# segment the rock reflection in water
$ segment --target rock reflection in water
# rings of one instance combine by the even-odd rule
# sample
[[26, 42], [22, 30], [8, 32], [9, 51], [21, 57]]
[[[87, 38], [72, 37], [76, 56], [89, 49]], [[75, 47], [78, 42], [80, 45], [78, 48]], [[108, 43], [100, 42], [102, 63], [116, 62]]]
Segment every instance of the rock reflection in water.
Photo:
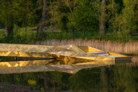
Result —
[[4, 62], [0, 62], [0, 74], [18, 73], [29, 72], [38, 72], [53, 71], [57, 71], [71, 73], [75, 73], [82, 69], [89, 68], [104, 66], [107, 66], [112, 64], [113, 63], [109, 64], [111, 63], [107, 64], [103, 63], [100, 64], [101, 61], [93, 61], [89, 62], [91, 61], [85, 62], [87, 61], [73, 62], [71, 63], [70, 61], [69, 65], [65, 60], [65, 62], [63, 61], [47, 60], [31, 60], [29, 61], [12, 61]]
[[[135, 63], [131, 63], [115, 65], [107, 65], [109, 66], [101, 65], [97, 66], [99, 65], [87, 64], [91, 62], [85, 62], [85, 63], [81, 61], [81, 65], [80, 63], [65, 64], [65, 62], [50, 60], [34, 60], [30, 61], [16, 61], [8, 63], [6, 62], [2, 62], [3, 64], [5, 63], [10, 64], [8, 67], [3, 65], [3, 67], [1, 64], [0, 72], [15, 73], [20, 73], [22, 74], [16, 74], [4, 75], [4, 74], [0, 76], [0, 82], [9, 81], [7, 82], [12, 82], [13, 80], [13, 75], [15, 76], [15, 80], [14, 78], [15, 83], [24, 84], [30, 79], [35, 79], [37, 82], [37, 86], [44, 87], [43, 81], [44, 77], [42, 72], [48, 71], [47, 72], [47, 80], [48, 84], [47, 84], [49, 92], [62, 92], [62, 90], [68, 91], [66, 90], [71, 90], [71, 92], [138, 92], [136, 91], [138, 88], [138, 68], [136, 64], [136, 61]], [[37, 73], [21, 73], [24, 72], [35, 72]], [[66, 74], [68, 73], [76, 73], [74, 74]], [[66, 73], [61, 73], [63, 72], [68, 72]], [[20, 63], [23, 62], [22, 64]]]
[[[46, 60], [36, 60], [20, 61], [12, 61], [2, 62], [1, 60], [0, 65], [0, 74], [16, 73], [31, 72], [36, 72], [53, 71], [57, 71], [71, 73], [75, 73], [80, 70], [82, 69], [96, 67], [104, 66], [113, 65], [120, 63], [121, 62], [109, 61], [97, 61], [87, 60], [83, 60], [79, 59], [81, 60], [75, 59], [78, 61], [70, 60], [65, 60], [63, 61], [59, 60], [61, 61], [57, 60], [59, 61], [53, 59], [50, 59]], [[121, 63], [126, 64], [124, 63], [128, 63], [129, 62], [122, 61]]]

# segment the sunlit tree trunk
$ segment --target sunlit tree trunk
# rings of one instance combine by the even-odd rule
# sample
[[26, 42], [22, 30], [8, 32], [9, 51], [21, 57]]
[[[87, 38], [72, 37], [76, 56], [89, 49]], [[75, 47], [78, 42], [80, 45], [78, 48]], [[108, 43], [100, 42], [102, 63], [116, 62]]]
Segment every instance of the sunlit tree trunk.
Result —
[[100, 35], [106, 34], [105, 33], [105, 22], [106, 20], [105, 17], [106, 19], [105, 14], [106, 16], [105, 12], [106, 0], [102, 0], [101, 9], [100, 24]]

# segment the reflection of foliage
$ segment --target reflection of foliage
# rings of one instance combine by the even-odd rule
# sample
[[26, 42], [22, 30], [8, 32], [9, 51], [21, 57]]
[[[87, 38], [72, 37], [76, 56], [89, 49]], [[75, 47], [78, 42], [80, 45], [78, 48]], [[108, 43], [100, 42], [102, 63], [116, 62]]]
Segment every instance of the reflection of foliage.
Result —
[[50, 75], [52, 80], [50, 80], [58, 86], [61, 86], [62, 82], [62, 73], [58, 72], [51, 72]]
[[35, 86], [37, 84], [35, 80], [28, 80], [28, 84], [32, 86]]
[[100, 84], [100, 75], [99, 70], [100, 69], [97, 68], [93, 69], [83, 70], [75, 74], [70, 77], [71, 84], [70, 84], [72, 89], [75, 90], [80, 90], [82, 92], [97, 92], [99, 90]]
[[136, 91], [136, 87], [135, 89], [137, 83], [136, 83], [135, 79], [138, 78], [138, 71], [135, 70], [138, 70], [134, 67], [122, 66], [119, 66], [115, 67], [114, 71], [115, 77], [114, 75], [116, 84], [116, 90], [123, 92], [135, 92]]
[[[118, 65], [120, 66], [115, 66], [98, 68], [88, 69], [82, 70], [78, 72], [75, 74], [70, 74], [58, 72], [47, 72], [47, 85], [49, 89], [55, 90], [60, 92], [62, 90], [72, 90], [76, 92], [80, 91], [83, 92], [103, 92], [103, 88], [106, 87], [106, 91], [109, 92], [136, 92], [136, 89], [138, 89], [138, 67], [129, 66], [123, 65]], [[12, 75], [1, 75], [0, 78], [0, 82], [11, 82], [17, 84], [27, 85], [28, 80], [31, 80], [31, 84], [35, 84], [35, 81], [37, 81], [37, 86], [39, 86], [41, 90], [43, 90], [44, 84], [44, 78], [43, 73], [26, 73], [22, 74], [14, 74], [14, 81]], [[102, 82], [106, 82], [106, 86], [104, 86], [103, 87]], [[105, 78], [102, 78], [100, 77], [105, 75], [106, 76], [106, 80]], [[102, 72], [100, 70], [104, 68], [104, 71]], [[103, 73], [104, 75], [102, 75]]]

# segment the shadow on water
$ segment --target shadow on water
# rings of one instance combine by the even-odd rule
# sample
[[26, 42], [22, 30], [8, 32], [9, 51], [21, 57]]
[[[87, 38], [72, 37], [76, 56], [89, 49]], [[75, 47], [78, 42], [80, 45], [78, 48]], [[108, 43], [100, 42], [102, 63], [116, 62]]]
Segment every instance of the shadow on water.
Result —
[[[46, 77], [47, 83], [47, 92], [137, 92], [138, 90], [138, 56], [137, 58], [136, 56], [132, 58], [132, 63], [117, 65], [104, 66], [93, 68], [83, 69], [78, 72], [74, 74], [65, 73], [61, 72], [53, 71], [46, 72], [46, 76], [44, 76], [43, 72], [30, 73], [10, 74], [1, 74], [0, 76], [0, 92], [1, 92], [1, 90], [6, 90], [3, 92], [9, 92], [10, 88], [20, 89], [20, 91], [16, 91], [17, 92], [21, 92], [22, 89], [28, 88], [28, 91], [26, 90], [26, 92], [33, 92], [44, 92], [44, 80]], [[12, 58], [11, 61], [16, 60], [18, 59]], [[0, 59], [3, 60], [5, 59]]]

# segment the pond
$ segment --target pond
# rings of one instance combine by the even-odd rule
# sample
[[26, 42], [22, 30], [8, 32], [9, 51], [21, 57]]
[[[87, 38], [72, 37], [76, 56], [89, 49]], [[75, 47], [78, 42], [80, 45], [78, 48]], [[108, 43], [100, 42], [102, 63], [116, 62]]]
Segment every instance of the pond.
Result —
[[[101, 66], [92, 66], [88, 65], [80, 66], [75, 67], [71, 65], [66, 66], [66, 67], [67, 68], [63, 67], [59, 70], [58, 71], [57, 66], [58, 66], [62, 67], [56, 63], [57, 64], [53, 67], [55, 71], [47, 71], [36, 72], [38, 71], [27, 73], [22, 73], [6, 74], [2, 74], [1, 73], [0, 78], [0, 87], [2, 91], [5, 87], [6, 86], [1, 86], [2, 85], [6, 83], [7, 84], [6, 87], [9, 87], [10, 85], [14, 85], [18, 87], [20, 85], [24, 88], [31, 88], [31, 91], [32, 92], [44, 92], [44, 88], [46, 88], [47, 92], [138, 92], [138, 67], [136, 63], [129, 63], [113, 65]], [[10, 58], [12, 57], [6, 58], [2, 58], [1, 56], [1, 62], [6, 61], [23, 60], [21, 61], [28, 62], [24, 60], [29, 59], [27, 58]], [[8, 88], [4, 90], [7, 90], [7, 91], [4, 92], [8, 92], [8, 90], [10, 88]], [[54, 65], [56, 61], [57, 62], [56, 60], [54, 63]], [[31, 92], [30, 91], [26, 91], [29, 92]]]

